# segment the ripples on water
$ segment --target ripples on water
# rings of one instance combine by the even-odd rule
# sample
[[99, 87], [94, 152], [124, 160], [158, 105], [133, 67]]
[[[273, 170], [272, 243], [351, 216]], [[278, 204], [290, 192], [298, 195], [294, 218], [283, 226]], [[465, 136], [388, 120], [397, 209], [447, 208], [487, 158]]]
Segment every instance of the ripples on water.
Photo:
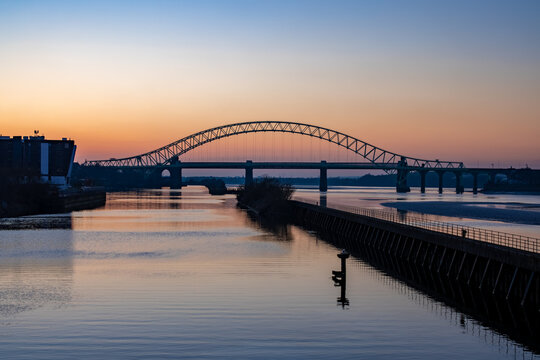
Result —
[[331, 270], [340, 267], [336, 249], [308, 232], [293, 226], [268, 228], [260, 225], [236, 207], [232, 196], [210, 197], [204, 189], [191, 187], [178, 191], [161, 190], [110, 194], [105, 208], [59, 216], [24, 218], [19, 230], [0, 230], [0, 358], [86, 359], [105, 358], [282, 358], [299, 359], [359, 358], [372, 359], [418, 358], [454, 359], [458, 357], [479, 359], [534, 358], [533, 354], [464, 315], [398, 282], [359, 260], [349, 260], [347, 296], [351, 305], [343, 309], [335, 304], [339, 292], [330, 279]]

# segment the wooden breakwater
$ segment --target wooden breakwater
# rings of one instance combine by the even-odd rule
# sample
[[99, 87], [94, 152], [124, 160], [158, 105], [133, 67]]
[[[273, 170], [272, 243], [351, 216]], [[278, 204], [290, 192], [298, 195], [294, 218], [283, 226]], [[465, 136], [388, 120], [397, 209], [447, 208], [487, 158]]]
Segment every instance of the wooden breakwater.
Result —
[[540, 310], [540, 254], [511, 247], [472, 239], [462, 236], [440, 232], [349, 212], [296, 201], [289, 201], [294, 210], [294, 219], [296, 223], [305, 227], [333, 235], [335, 239], [351, 251], [374, 251], [383, 256], [405, 264], [409, 264], [426, 272], [436, 274], [442, 279], [476, 290], [480, 290], [482, 294], [533, 309]]

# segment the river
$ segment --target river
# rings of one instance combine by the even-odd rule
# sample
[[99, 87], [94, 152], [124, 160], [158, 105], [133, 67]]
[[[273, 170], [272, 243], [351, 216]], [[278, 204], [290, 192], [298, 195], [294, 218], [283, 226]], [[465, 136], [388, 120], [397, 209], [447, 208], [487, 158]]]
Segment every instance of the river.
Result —
[[[264, 226], [237, 207], [233, 195], [211, 196], [202, 187], [187, 187], [180, 191], [165, 189], [109, 194], [105, 208], [58, 215], [24, 217], [18, 221], [20, 230], [0, 230], [0, 359], [81, 359], [178, 359], [328, 359], [332, 358], [349, 359], [523, 359], [540, 358], [522, 346], [466, 315], [413, 289], [354, 257], [348, 261], [347, 297], [350, 305], [343, 306], [338, 303], [339, 289], [332, 284], [331, 271], [339, 269], [338, 249], [320, 239], [317, 235], [294, 226]], [[358, 196], [350, 192], [345, 197]]]

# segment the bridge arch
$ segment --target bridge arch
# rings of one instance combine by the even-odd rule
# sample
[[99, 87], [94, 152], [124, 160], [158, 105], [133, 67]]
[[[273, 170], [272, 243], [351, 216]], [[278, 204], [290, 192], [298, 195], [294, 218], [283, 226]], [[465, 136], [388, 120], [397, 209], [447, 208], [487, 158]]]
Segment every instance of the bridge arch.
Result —
[[236, 135], [259, 132], [279, 132], [297, 134], [313, 137], [335, 144], [355, 153], [361, 156], [372, 164], [387, 165], [403, 165], [433, 169], [442, 168], [446, 169], [463, 168], [463, 162], [457, 162], [421, 159], [402, 155], [388, 151], [341, 132], [319, 126], [302, 123], [278, 121], [254, 121], [229, 124], [204, 130], [190, 135], [155, 150], [139, 155], [117, 159], [113, 158], [106, 160], [97, 160], [85, 161], [84, 166], [110, 166], [117, 167], [122, 166], [137, 167], [160, 166], [171, 164], [180, 156], [198, 147], [213, 141]]

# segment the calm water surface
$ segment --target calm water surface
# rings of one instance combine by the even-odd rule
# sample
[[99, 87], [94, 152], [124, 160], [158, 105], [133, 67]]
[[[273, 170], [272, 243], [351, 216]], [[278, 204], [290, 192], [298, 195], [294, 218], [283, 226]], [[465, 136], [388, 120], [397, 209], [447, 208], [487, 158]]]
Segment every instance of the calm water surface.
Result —
[[56, 228], [49, 229], [0, 231], [0, 359], [99, 359], [195, 358], [296, 359], [453, 359], [458, 358], [477, 359], [540, 358], [496, 332], [392, 279], [359, 260], [350, 259], [347, 295], [351, 304], [344, 309], [335, 302], [340, 293], [330, 280], [331, 270], [339, 268], [338, 249], [295, 226], [270, 230], [262, 227], [236, 206], [232, 196], [210, 197], [203, 188], [189, 187], [181, 191], [159, 190], [110, 194], [105, 208], [59, 216], [27, 217], [26, 222], [61, 224]]

